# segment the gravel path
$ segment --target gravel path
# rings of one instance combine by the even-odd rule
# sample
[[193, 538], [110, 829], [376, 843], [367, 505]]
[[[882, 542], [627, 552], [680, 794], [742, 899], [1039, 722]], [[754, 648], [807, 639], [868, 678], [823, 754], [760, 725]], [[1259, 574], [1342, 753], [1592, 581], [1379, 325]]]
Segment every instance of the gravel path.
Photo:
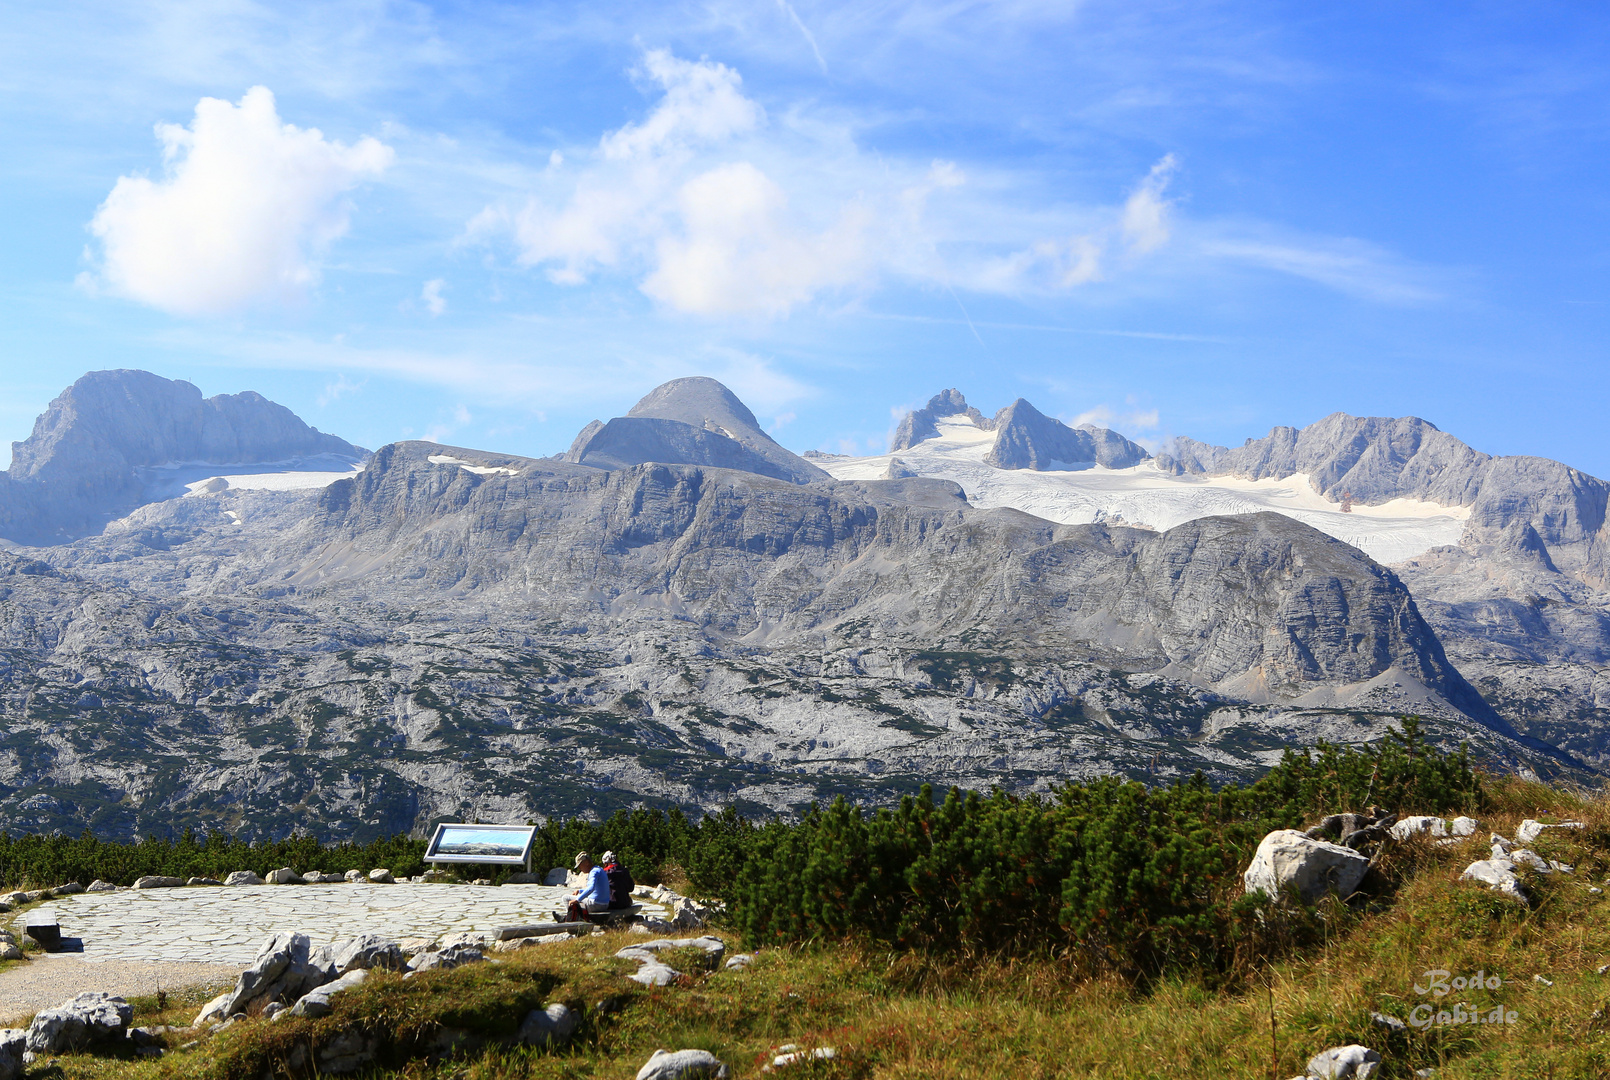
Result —
[[82, 957], [70, 954], [36, 954], [34, 959], [0, 973], [0, 1025], [17, 1022], [44, 1008], [53, 1007], [83, 991], [104, 991], [128, 997], [154, 994], [159, 987], [168, 990], [197, 986], [216, 986], [221, 989], [234, 982], [240, 971], [239, 965], [177, 962], [127, 961], [86, 962]]

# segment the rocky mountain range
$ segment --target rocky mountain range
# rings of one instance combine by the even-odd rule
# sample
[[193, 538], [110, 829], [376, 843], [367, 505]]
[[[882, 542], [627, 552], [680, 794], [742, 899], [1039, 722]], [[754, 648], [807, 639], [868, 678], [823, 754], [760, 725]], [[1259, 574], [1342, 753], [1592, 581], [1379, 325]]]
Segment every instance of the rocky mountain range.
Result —
[[[1236, 451], [1180, 442], [1155, 456], [1114, 432], [1065, 425], [1020, 400], [988, 419], [950, 390], [902, 422], [893, 444], [911, 476], [874, 461], [857, 480], [831, 455], [796, 456], [767, 436], [737, 397], [712, 379], [675, 379], [619, 418], [587, 425], [567, 453], [543, 460], [412, 441], [381, 447], [358, 473], [299, 491], [243, 482], [192, 485], [182, 498], [151, 499], [138, 470], [174, 460], [227, 459], [234, 467], [361, 452], [254, 395], [215, 398], [142, 372], [88, 375], [55, 402], [14, 457], [1, 533], [16, 546], [0, 557], [0, 822], [10, 829], [91, 828], [121, 837], [191, 826], [280, 835], [294, 828], [364, 838], [454, 817], [514, 820], [648, 803], [786, 813], [835, 794], [880, 803], [927, 782], [1031, 792], [1070, 778], [1113, 772], [1159, 782], [1201, 770], [1220, 780], [1253, 776], [1292, 744], [1377, 739], [1401, 712], [1419, 712], [1442, 742], [1469, 741], [1493, 767], [1588, 774], [1610, 762], [1599, 673], [1605, 666], [1601, 482], [1549, 461], [1481, 456], [1423, 421], [1331, 417], [1299, 432], [1283, 428]], [[963, 483], [922, 474], [928, 445], [976, 445], [979, 467], [1058, 482], [1088, 476], [1186, 487], [1307, 477], [1316, 495], [1385, 503], [1408, 499], [1467, 515], [1464, 538], [1389, 568], [1335, 537], [1283, 513], [1204, 514], [1165, 529], [1057, 522], [1013, 506], [978, 506]]]

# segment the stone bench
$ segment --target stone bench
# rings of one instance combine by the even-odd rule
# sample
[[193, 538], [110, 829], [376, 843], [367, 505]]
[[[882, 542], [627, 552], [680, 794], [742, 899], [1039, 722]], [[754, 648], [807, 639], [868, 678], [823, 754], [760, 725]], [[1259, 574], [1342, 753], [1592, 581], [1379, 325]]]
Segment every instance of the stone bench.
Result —
[[23, 923], [24, 933], [38, 943], [48, 952], [54, 952], [60, 949], [62, 939], [57, 913], [49, 908], [40, 908], [29, 912], [24, 916]]

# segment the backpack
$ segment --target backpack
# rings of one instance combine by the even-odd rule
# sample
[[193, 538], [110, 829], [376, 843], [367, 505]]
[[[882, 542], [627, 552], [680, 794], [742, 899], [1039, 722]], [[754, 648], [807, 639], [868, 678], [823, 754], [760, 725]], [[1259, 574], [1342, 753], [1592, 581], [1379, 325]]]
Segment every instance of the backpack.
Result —
[[628, 908], [633, 904], [632, 892], [635, 887], [635, 882], [627, 870], [618, 864], [612, 864], [612, 868], [605, 868], [609, 882], [611, 891], [610, 909]]

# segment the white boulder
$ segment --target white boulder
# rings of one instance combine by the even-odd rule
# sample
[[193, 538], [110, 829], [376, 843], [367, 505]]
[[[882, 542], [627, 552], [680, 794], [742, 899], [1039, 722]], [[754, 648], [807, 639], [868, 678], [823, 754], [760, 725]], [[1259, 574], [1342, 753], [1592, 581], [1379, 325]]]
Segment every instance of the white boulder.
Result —
[[705, 1050], [687, 1049], [671, 1052], [662, 1049], [656, 1051], [637, 1073], [635, 1080], [699, 1080], [703, 1078], [715, 1078], [725, 1080], [731, 1075], [728, 1067], [712, 1054]]
[[261, 877], [250, 871], [237, 871], [229, 874], [224, 881], [225, 886], [257, 886], [265, 883]]
[[1361, 1045], [1353, 1044], [1346, 1046], [1330, 1048], [1311, 1058], [1306, 1067], [1307, 1074], [1322, 1080], [1369, 1080], [1380, 1072], [1381, 1054]]
[[1444, 818], [1428, 816], [1412, 816], [1402, 818], [1388, 829], [1393, 838], [1401, 841], [1422, 833], [1427, 833], [1434, 837], [1443, 837], [1448, 835], [1448, 823]]
[[1297, 830], [1278, 830], [1267, 835], [1260, 844], [1244, 876], [1245, 889], [1249, 893], [1261, 891], [1272, 897], [1279, 897], [1287, 886], [1294, 886], [1304, 902], [1313, 903], [1333, 889], [1345, 899], [1356, 890], [1370, 864], [1367, 857], [1349, 848], [1312, 838]]
[[306, 879], [289, 867], [285, 867], [272, 871], [267, 878], [267, 883], [274, 885], [298, 885], [307, 883]]
[[1455, 817], [1451, 824], [1452, 835], [1456, 837], [1465, 837], [1472, 836], [1480, 829], [1480, 822], [1476, 819], [1465, 816]]
[[170, 876], [148, 875], [135, 880], [133, 888], [142, 890], [147, 889], [184, 887], [185, 879]]
[[1492, 859], [1473, 862], [1461, 873], [1460, 881], [1473, 881], [1486, 885], [1489, 889], [1523, 902], [1529, 902], [1529, 896], [1515, 873], [1515, 864], [1507, 858], [1496, 857]]
[[84, 1048], [89, 1045], [122, 1038], [132, 1019], [132, 1007], [121, 997], [99, 992], [85, 992], [55, 1008], [41, 1011], [36, 1014], [27, 1031], [26, 1050], [36, 1056], [51, 1055]]

